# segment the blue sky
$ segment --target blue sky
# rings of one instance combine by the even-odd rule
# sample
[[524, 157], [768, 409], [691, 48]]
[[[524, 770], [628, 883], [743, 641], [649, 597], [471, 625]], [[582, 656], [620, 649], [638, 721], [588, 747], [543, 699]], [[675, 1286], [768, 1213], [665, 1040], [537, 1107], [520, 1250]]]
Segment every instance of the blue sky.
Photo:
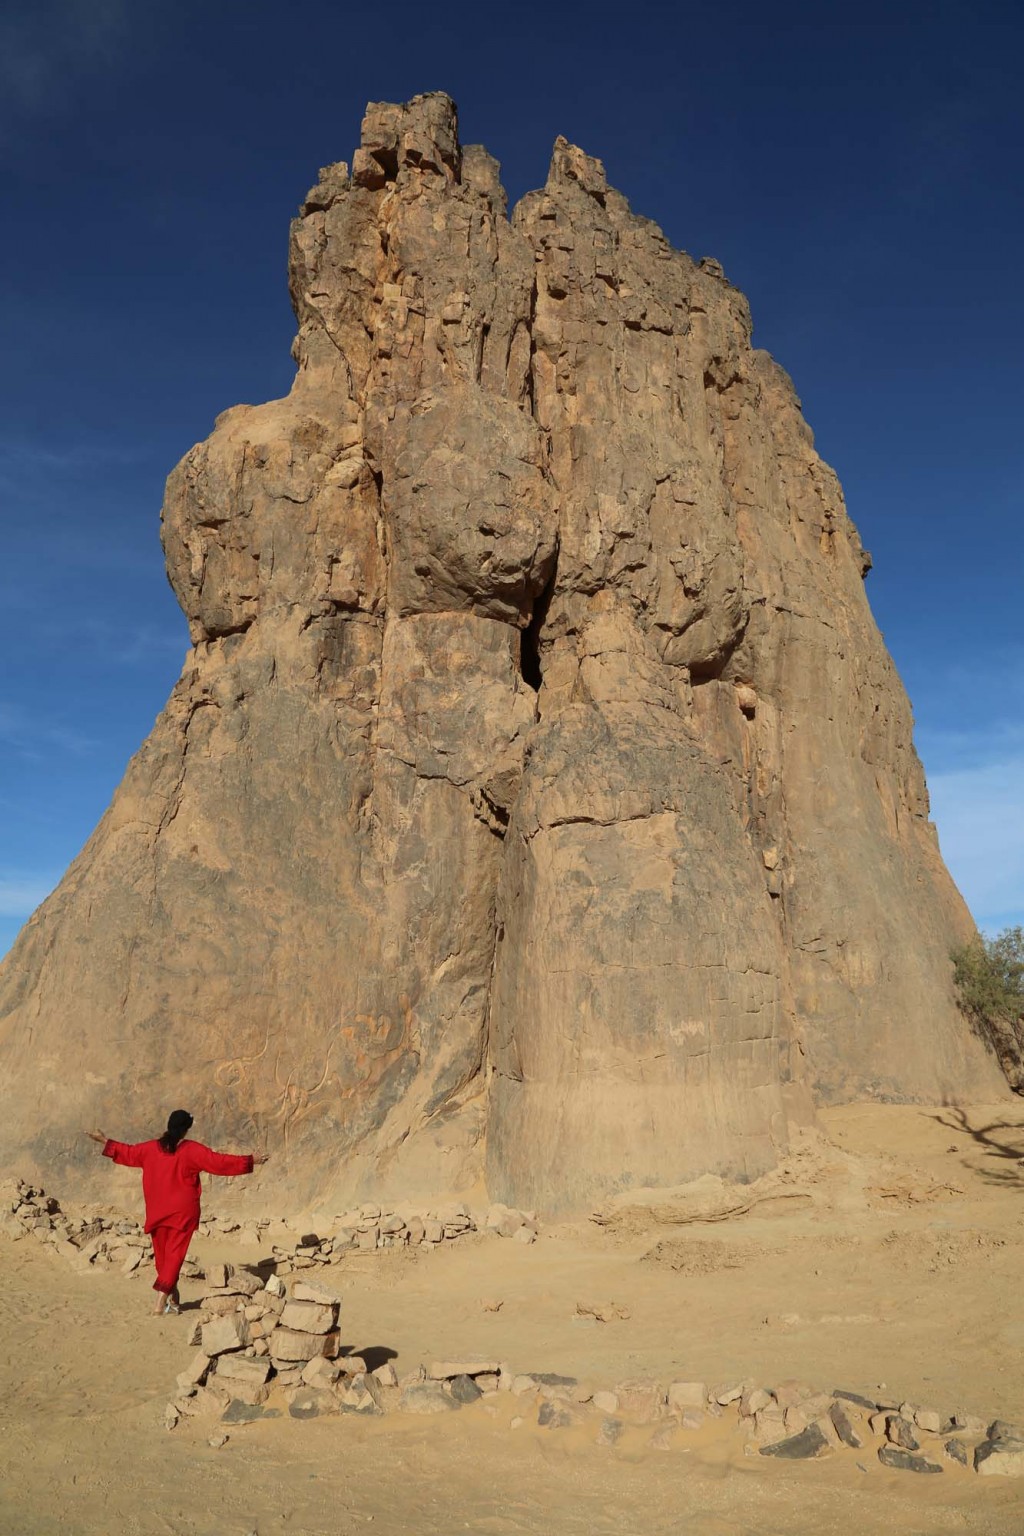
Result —
[[910, 695], [945, 856], [982, 927], [1024, 922], [1024, 735], [1022, 343], [1024, 13], [1011, 4], [796, 6], [661, 4], [367, 5], [220, 0], [6, 0], [0, 4], [0, 516], [0, 953], [86, 840], [177, 677], [188, 638], [163, 572], [157, 520], [165, 474], [225, 407], [287, 392], [293, 327], [284, 278], [288, 221], [321, 164], [352, 155], [364, 102], [445, 88], [458, 100], [465, 142], [482, 141], [499, 157], [512, 198], [543, 182], [553, 137], [560, 132], [605, 160], [611, 181], [693, 256], [715, 255], [752, 302], [756, 339], [792, 373], [822, 454], [836, 467], [875, 567], [867, 590]]

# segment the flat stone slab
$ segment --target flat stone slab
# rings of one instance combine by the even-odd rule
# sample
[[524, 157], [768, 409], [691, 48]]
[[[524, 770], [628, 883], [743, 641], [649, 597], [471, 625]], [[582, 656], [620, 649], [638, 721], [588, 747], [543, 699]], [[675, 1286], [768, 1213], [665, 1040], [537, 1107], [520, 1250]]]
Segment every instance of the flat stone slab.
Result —
[[810, 1459], [822, 1455], [829, 1447], [829, 1443], [824, 1434], [817, 1424], [812, 1424], [798, 1433], [768, 1445], [760, 1447], [760, 1455], [786, 1459]]
[[[338, 1332], [318, 1333], [308, 1333], [277, 1326], [270, 1335], [270, 1351], [273, 1359], [301, 1364], [320, 1355], [332, 1357], [337, 1353]], [[204, 1328], [203, 1348], [206, 1349], [206, 1332]]]
[[[291, 1299], [295, 1302], [302, 1302], [335, 1307], [340, 1306], [342, 1298], [336, 1291], [313, 1283], [297, 1282], [292, 1286]], [[268, 1283], [267, 1290], [271, 1288]]]
[[924, 1456], [903, 1450], [891, 1445], [885, 1445], [878, 1450], [878, 1459], [882, 1464], [893, 1469], [928, 1474], [941, 1473], [943, 1469], [940, 1464], [927, 1460]]
[[281, 1313], [280, 1326], [289, 1330], [318, 1335], [328, 1333], [336, 1326], [338, 1311], [337, 1304], [320, 1304], [309, 1301], [289, 1300]]
[[226, 1315], [202, 1327], [201, 1344], [202, 1353], [211, 1358], [226, 1352], [243, 1349], [249, 1340], [244, 1321]]
[[276, 1418], [281, 1416], [278, 1409], [266, 1409], [259, 1405], [246, 1403], [238, 1399], [233, 1399], [224, 1410], [221, 1416], [221, 1421], [225, 1423], [245, 1423], [254, 1422], [262, 1418]]
[[480, 1375], [499, 1374], [501, 1364], [491, 1361], [470, 1361], [434, 1361], [429, 1368], [428, 1377], [434, 1381], [451, 1380], [460, 1376], [474, 1377]]
[[266, 1357], [252, 1357], [235, 1354], [225, 1354], [217, 1357], [216, 1368], [217, 1380], [240, 1381], [256, 1385], [262, 1385], [266, 1383], [271, 1369], [270, 1362]]

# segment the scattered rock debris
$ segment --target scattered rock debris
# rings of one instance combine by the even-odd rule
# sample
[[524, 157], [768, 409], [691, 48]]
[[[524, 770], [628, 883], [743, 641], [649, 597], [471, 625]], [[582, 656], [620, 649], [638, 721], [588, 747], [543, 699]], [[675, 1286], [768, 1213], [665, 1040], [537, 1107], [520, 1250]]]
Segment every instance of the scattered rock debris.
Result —
[[[505, 1361], [477, 1358], [431, 1362], [401, 1376], [389, 1359], [375, 1366], [342, 1343], [341, 1298], [323, 1273], [283, 1280], [292, 1270], [311, 1269], [336, 1253], [416, 1242], [429, 1248], [477, 1230], [532, 1243], [539, 1232], [534, 1214], [494, 1205], [484, 1218], [474, 1218], [464, 1206], [452, 1206], [416, 1217], [364, 1206], [346, 1216], [330, 1239], [306, 1232], [291, 1249], [272, 1248], [266, 1275], [240, 1264], [190, 1262], [190, 1277], [206, 1281], [186, 1336], [193, 1354], [180, 1372], [162, 1421], [170, 1432], [189, 1419], [217, 1418], [222, 1425], [241, 1426], [286, 1412], [294, 1420], [335, 1415], [431, 1414], [487, 1406], [504, 1392], [523, 1409], [510, 1418], [511, 1429], [527, 1423], [532, 1398], [534, 1424], [547, 1431], [591, 1425], [594, 1443], [613, 1449], [632, 1427], [652, 1426], [647, 1445], [671, 1452], [683, 1436], [699, 1432], [711, 1417], [730, 1415], [752, 1453], [779, 1459], [815, 1459], [873, 1446], [882, 1467], [915, 1473], [974, 1472], [987, 1476], [1024, 1476], [1024, 1428], [1001, 1420], [987, 1421], [956, 1406], [948, 1415], [933, 1407], [898, 1400], [879, 1387], [870, 1395], [840, 1388], [824, 1391], [793, 1380], [770, 1386], [751, 1381], [713, 1383], [633, 1378], [598, 1388], [552, 1371], [517, 1372]], [[134, 1221], [113, 1214], [69, 1213], [45, 1191], [20, 1179], [0, 1183], [0, 1231], [15, 1239], [28, 1236], [52, 1245], [81, 1270], [103, 1266], [134, 1276], [148, 1259], [149, 1240]], [[629, 1315], [618, 1303], [587, 1303], [578, 1303], [577, 1314], [606, 1322]], [[218, 1230], [265, 1231], [269, 1222], [242, 1225], [219, 1221]], [[230, 1439], [222, 1428], [207, 1438], [210, 1448], [221, 1449]], [[484, 1311], [499, 1311], [501, 1301], [481, 1300]]]
[[[346, 1255], [391, 1248], [432, 1249], [475, 1233], [492, 1234], [528, 1245], [535, 1242], [540, 1230], [535, 1214], [499, 1204], [473, 1213], [465, 1204], [455, 1203], [420, 1212], [392, 1210], [368, 1203], [334, 1217], [325, 1233], [305, 1232], [283, 1241], [270, 1238], [270, 1218], [243, 1221], [214, 1215], [205, 1216], [198, 1229], [203, 1237], [238, 1236], [272, 1259], [276, 1277], [332, 1263]], [[0, 1182], [0, 1231], [15, 1239], [29, 1235], [48, 1243], [79, 1269], [119, 1269], [126, 1275], [139, 1275], [152, 1268], [151, 1242], [139, 1224], [129, 1217], [97, 1213], [88, 1207], [74, 1216], [64, 1211], [57, 1200], [21, 1179]], [[181, 1273], [186, 1280], [206, 1280], [223, 1289], [225, 1264], [211, 1264], [206, 1273], [195, 1258], [187, 1258]], [[482, 1301], [483, 1310], [500, 1310], [502, 1302]]]

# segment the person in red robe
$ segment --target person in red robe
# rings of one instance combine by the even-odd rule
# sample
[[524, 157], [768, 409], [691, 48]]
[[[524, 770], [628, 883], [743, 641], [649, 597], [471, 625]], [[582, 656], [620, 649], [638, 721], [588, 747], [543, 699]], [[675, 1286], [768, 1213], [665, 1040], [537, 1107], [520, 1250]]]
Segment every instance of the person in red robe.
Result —
[[215, 1152], [201, 1143], [186, 1138], [194, 1118], [185, 1110], [176, 1110], [170, 1115], [165, 1133], [157, 1139], [132, 1145], [110, 1139], [100, 1130], [85, 1133], [93, 1140], [103, 1144], [103, 1154], [122, 1166], [141, 1168], [146, 1217], [145, 1231], [151, 1237], [156, 1268], [157, 1314], [179, 1312], [178, 1278], [192, 1237], [199, 1226], [201, 1205], [200, 1173], [229, 1177], [251, 1173], [254, 1167], [267, 1162], [267, 1153], [236, 1155]]

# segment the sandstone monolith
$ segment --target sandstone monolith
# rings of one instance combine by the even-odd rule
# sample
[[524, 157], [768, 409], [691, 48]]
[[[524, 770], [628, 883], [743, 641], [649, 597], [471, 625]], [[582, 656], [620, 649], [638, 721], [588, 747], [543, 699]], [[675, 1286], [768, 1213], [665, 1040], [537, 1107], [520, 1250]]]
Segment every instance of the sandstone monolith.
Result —
[[708, 1171], [749, 1179], [778, 1161], [791, 1123], [817, 1100], [991, 1098], [1004, 1090], [992, 1053], [968, 1031], [953, 1001], [949, 950], [972, 926], [940, 858], [905, 696], [869, 611], [862, 582], [869, 563], [785, 372], [752, 343], [748, 306], [713, 260], [693, 261], [608, 185], [601, 163], [559, 138], [545, 185], [508, 214], [495, 160], [460, 141], [453, 103], [441, 94], [369, 106], [353, 164], [325, 168], [291, 229], [296, 374], [287, 399], [228, 410], [169, 477], [162, 523], [167, 566], [193, 641], [177, 686], [90, 841], [0, 968], [0, 1148], [7, 1161], [63, 1178], [89, 1155], [77, 1129], [100, 1119], [131, 1139], [155, 1134], [169, 1105], [188, 1103], [208, 1140], [287, 1147], [289, 1177], [336, 1199], [468, 1188], [485, 1171], [491, 1198], [553, 1212], [635, 1184], [677, 1184]]

